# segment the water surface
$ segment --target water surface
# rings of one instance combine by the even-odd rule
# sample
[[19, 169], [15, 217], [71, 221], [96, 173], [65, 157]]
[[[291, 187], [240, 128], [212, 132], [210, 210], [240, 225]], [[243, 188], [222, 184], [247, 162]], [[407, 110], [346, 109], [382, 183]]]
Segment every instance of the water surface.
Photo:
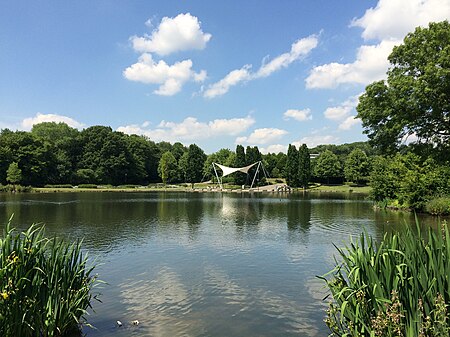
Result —
[[[88, 337], [111, 336], [327, 336], [329, 332], [323, 322], [327, 302], [322, 300], [326, 293], [322, 282], [314, 276], [324, 274], [333, 267], [335, 251], [333, 243], [340, 246], [365, 230], [376, 238], [381, 238], [384, 232], [415, 221], [412, 214], [402, 212], [374, 211], [371, 203], [362, 196], [319, 193], [315, 194], [236, 194], [173, 192], [146, 193], [92, 193], [0, 194], [0, 230], [14, 212], [13, 226], [23, 229], [32, 223], [40, 222], [46, 225], [47, 233], [73, 239], [84, 238], [84, 248], [100, 265], [95, 269], [108, 284], [101, 289], [103, 303], [94, 303], [95, 311], [88, 319], [97, 329], [84, 329]], [[423, 222], [435, 225], [436, 219], [424, 218]], [[118, 319], [125, 324], [119, 328], [114, 324]], [[140, 320], [138, 327], [131, 324], [132, 320]]]

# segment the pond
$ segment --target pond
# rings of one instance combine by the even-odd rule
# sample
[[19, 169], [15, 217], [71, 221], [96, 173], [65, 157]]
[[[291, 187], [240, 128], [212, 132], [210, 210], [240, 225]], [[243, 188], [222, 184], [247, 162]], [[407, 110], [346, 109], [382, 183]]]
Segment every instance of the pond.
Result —
[[[364, 231], [379, 239], [385, 231], [415, 223], [414, 215], [404, 212], [374, 211], [371, 202], [361, 195], [316, 193], [298, 194], [157, 192], [153, 193], [92, 193], [0, 194], [0, 231], [13, 213], [13, 227], [23, 229], [32, 223], [45, 223], [47, 234], [73, 239], [84, 238], [84, 247], [91, 258], [99, 264], [96, 271], [107, 284], [102, 287], [101, 303], [94, 303], [95, 311], [87, 318], [97, 329], [84, 328], [88, 337], [111, 336], [327, 336], [329, 332], [323, 321], [327, 304], [323, 299], [327, 293], [323, 283], [315, 276], [324, 274], [333, 267], [336, 251], [333, 245], [341, 246]], [[423, 217], [422, 222], [436, 225], [436, 219]], [[124, 323], [122, 327], [116, 325], [117, 319]], [[134, 320], [141, 322], [136, 326], [130, 323]]]

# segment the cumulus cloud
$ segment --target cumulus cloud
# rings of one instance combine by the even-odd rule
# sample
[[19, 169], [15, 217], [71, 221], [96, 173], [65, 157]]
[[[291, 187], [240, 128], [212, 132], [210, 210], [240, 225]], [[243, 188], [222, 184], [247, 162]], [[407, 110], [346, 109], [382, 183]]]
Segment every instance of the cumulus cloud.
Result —
[[357, 106], [359, 97], [361, 95], [357, 95], [351, 97], [342, 103], [337, 106], [327, 108], [324, 113], [324, 115], [327, 119], [336, 120], [341, 120], [344, 118]]
[[198, 18], [188, 13], [184, 14], [180, 14], [173, 18], [165, 17], [162, 19], [160, 24], [151, 34], [140, 37], [136, 36], [131, 37], [130, 39], [135, 50], [142, 53], [156, 53], [163, 56], [179, 51], [198, 49], [204, 49], [208, 41], [211, 39], [212, 35], [208, 33], [204, 33], [201, 28], [201, 24]]
[[274, 153], [278, 154], [280, 152], [286, 153], [288, 148], [286, 145], [278, 144], [273, 144], [266, 147], [262, 147], [260, 148], [260, 152], [263, 154]]
[[354, 62], [350, 63], [337, 63], [335, 62], [315, 67], [311, 71], [309, 75], [306, 79], [306, 86], [308, 89], [321, 88], [333, 88], [343, 84], [360, 84], [364, 85], [385, 78], [387, 69], [389, 65], [387, 58], [391, 52], [394, 46], [400, 44], [400, 40], [387, 40], [375, 45], [364, 45], [359, 48]]
[[224, 136], [235, 136], [247, 130], [255, 121], [252, 117], [248, 116], [243, 118], [221, 119], [217, 119], [207, 122], [200, 122], [194, 117], [188, 117], [179, 123], [167, 121], [161, 121], [157, 127], [153, 129], [147, 128], [148, 122], [142, 125], [129, 125], [120, 127], [116, 130], [128, 134], [135, 134], [144, 135], [155, 141], [167, 141], [171, 142], [182, 141], [189, 141]]
[[281, 138], [289, 132], [285, 130], [274, 128], [261, 128], [259, 129], [255, 129], [249, 136], [237, 137], [235, 143], [237, 144], [241, 144], [245, 143], [254, 145], [271, 143]]
[[303, 144], [305, 144], [310, 148], [317, 147], [315, 146], [326, 144], [336, 144], [339, 140], [339, 138], [335, 136], [331, 135], [309, 135], [311, 136], [306, 136], [292, 143], [294, 145], [298, 148], [299, 147]]
[[168, 65], [165, 61], [161, 60], [157, 62], [154, 60], [151, 54], [145, 53], [139, 57], [138, 62], [125, 69], [123, 72], [123, 76], [128, 80], [150, 84], [160, 84], [160, 87], [153, 92], [158, 95], [169, 96], [173, 95], [179, 92], [184, 84], [189, 81], [202, 82], [206, 77], [206, 73], [203, 69], [201, 72], [197, 73], [192, 70], [192, 62], [190, 59], [178, 62], [172, 65]]
[[71, 127], [79, 129], [83, 128], [84, 124], [77, 121], [69, 117], [61, 115], [55, 114], [47, 114], [37, 113], [34, 117], [26, 118], [21, 122], [21, 127], [25, 130], [32, 130], [33, 125], [45, 122], [54, 122], [58, 123], [62, 122], [65, 123]]
[[340, 63], [334, 62], [318, 66], [312, 69], [306, 80], [306, 88], [334, 88], [343, 84], [360, 84], [365, 85], [377, 80], [384, 79], [389, 65], [387, 58], [395, 45], [399, 45], [406, 34], [418, 26], [427, 26], [429, 22], [450, 19], [450, 0], [379, 0], [376, 7], [368, 9], [361, 18], [355, 18], [351, 23], [351, 27], [359, 27], [363, 28], [362, 37], [366, 40], [373, 39], [380, 42], [376, 45], [362, 45], [358, 49], [355, 61], [350, 63]]
[[429, 22], [438, 21], [442, 21], [450, 18], [450, 0], [379, 0], [376, 7], [368, 9], [362, 17], [352, 21], [351, 25], [363, 28], [362, 37], [367, 40], [370, 39], [384, 40], [389, 39], [402, 39], [409, 32], [413, 31], [416, 26], [427, 26]]
[[361, 120], [355, 116], [349, 116], [339, 125], [339, 129], [342, 130], [350, 130], [352, 127], [361, 123]]
[[312, 120], [311, 110], [308, 108], [301, 110], [291, 109], [287, 110], [283, 115], [283, 117], [285, 120], [294, 119], [298, 121], [303, 121]]
[[305, 57], [317, 46], [318, 40], [316, 36], [312, 35], [311, 36], [304, 38], [298, 40], [291, 45], [291, 50], [276, 57], [269, 62], [265, 62], [265, 58], [263, 63], [257, 71], [253, 73], [250, 72], [252, 65], [245, 65], [240, 69], [234, 70], [229, 73], [221, 80], [211, 85], [204, 91], [203, 96], [207, 98], [212, 98], [223, 95], [228, 92], [231, 87], [239, 84], [239, 83], [266, 77], [279, 70], [288, 66], [295, 61]]

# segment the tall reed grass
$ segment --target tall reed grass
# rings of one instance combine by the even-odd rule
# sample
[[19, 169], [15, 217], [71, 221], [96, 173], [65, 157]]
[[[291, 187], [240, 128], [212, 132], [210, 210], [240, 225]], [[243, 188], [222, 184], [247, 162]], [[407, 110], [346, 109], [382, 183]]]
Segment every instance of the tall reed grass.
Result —
[[404, 231], [384, 235], [382, 242], [375, 242], [368, 234], [362, 234], [357, 242], [352, 242], [343, 249], [338, 249], [341, 262], [337, 262], [334, 269], [322, 277], [326, 282], [333, 297], [325, 321], [332, 332], [331, 336], [402, 336], [406, 337], [450, 336], [450, 325], [448, 307], [450, 300], [450, 237], [447, 224], [443, 223], [440, 234], [429, 228], [425, 234], [421, 233], [419, 225], [414, 229], [408, 228]]
[[0, 336], [11, 337], [46, 336], [64, 336], [80, 331], [80, 325], [85, 316], [93, 298], [92, 289], [98, 282], [93, 274], [94, 267], [88, 267], [87, 258], [82, 254], [81, 241], [71, 243], [55, 238], [45, 238], [43, 227], [34, 225], [22, 233], [14, 231], [8, 223], [0, 240]]

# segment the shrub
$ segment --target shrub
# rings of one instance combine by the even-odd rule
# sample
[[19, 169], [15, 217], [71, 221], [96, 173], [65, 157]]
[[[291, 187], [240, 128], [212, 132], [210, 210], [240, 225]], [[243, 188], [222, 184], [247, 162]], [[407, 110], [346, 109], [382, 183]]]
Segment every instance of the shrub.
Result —
[[343, 249], [338, 249], [342, 262], [337, 264], [333, 270], [323, 277], [330, 289], [333, 300], [330, 304], [326, 322], [333, 336], [361, 336], [365, 337], [386, 336], [448, 336], [450, 332], [450, 318], [446, 306], [450, 299], [450, 236], [445, 222], [439, 235], [429, 228], [426, 239], [422, 238], [419, 225], [415, 231], [408, 228], [405, 232], [386, 234], [381, 242], [377, 243], [366, 234], [362, 234], [358, 242], [353, 242]]
[[428, 213], [435, 215], [446, 215], [450, 214], [450, 197], [436, 197], [438, 198], [434, 198], [427, 202], [425, 208]]
[[97, 185], [93, 184], [81, 184], [77, 186], [79, 187], [77, 188], [93, 189], [97, 189]]
[[13, 185], [10, 184], [6, 185], [1, 185], [0, 183], [0, 192], [30, 192], [33, 190], [31, 186]]
[[43, 187], [47, 188], [72, 188], [74, 187], [70, 184], [48, 184]]
[[97, 283], [96, 278], [91, 276], [94, 267], [88, 268], [87, 259], [82, 254], [80, 241], [73, 243], [67, 243], [56, 238], [50, 239], [44, 237], [43, 227], [31, 226], [26, 232], [16, 233], [8, 224], [0, 241], [0, 335], [5, 337], [52, 336], [61, 336], [79, 330], [79, 324], [91, 302], [91, 288]]

